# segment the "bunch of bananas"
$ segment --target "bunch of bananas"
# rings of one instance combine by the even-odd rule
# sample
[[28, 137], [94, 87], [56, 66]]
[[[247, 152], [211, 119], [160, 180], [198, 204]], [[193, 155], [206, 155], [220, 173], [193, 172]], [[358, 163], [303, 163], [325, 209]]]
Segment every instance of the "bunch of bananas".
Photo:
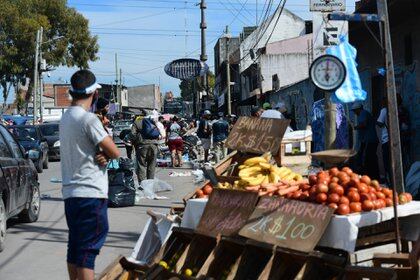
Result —
[[271, 157], [269, 154], [265, 154], [259, 157], [254, 157], [246, 160], [243, 164], [239, 166], [239, 177], [242, 179], [234, 185], [240, 187], [262, 185], [260, 184], [277, 183], [280, 181], [297, 181], [302, 180], [302, 176], [285, 167], [278, 167], [277, 165], [273, 165], [269, 163]]

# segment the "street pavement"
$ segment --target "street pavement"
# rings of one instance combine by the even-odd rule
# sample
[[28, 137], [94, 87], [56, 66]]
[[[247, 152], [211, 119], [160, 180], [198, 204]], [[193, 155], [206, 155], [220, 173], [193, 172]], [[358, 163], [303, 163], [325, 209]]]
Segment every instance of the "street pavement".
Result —
[[[60, 162], [50, 162], [50, 168], [39, 175], [40, 187], [42, 197], [40, 218], [36, 223], [28, 224], [23, 224], [13, 220], [8, 223], [6, 242], [6, 248], [0, 255], [0, 279], [28, 280], [37, 279], [67, 279], [66, 260], [67, 227], [64, 212], [64, 205], [61, 195], [61, 184], [50, 182], [54, 178], [61, 178]], [[95, 272], [98, 274], [120, 255], [129, 256], [148, 218], [146, 211], [150, 209], [164, 213], [168, 212], [172, 203], [181, 202], [183, 197], [194, 189], [193, 177], [169, 177], [170, 169], [158, 168], [156, 177], [169, 183], [174, 187], [173, 191], [158, 194], [170, 198], [166, 200], [141, 200], [140, 204], [132, 207], [109, 209], [109, 220], [110, 230], [105, 244], [96, 262]]]

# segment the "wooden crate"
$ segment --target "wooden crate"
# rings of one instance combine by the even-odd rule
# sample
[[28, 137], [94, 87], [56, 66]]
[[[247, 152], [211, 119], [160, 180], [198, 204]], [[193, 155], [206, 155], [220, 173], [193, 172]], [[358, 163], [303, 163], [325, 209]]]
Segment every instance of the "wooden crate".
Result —
[[[285, 166], [291, 169], [295, 172], [304, 175], [308, 174], [308, 168], [311, 164], [312, 159], [311, 158], [311, 147], [312, 137], [310, 136], [297, 141], [282, 140], [278, 155], [275, 158], [278, 164], [282, 166]], [[305, 152], [301, 152], [296, 154], [289, 153], [290, 147], [294, 148], [296, 147]]]

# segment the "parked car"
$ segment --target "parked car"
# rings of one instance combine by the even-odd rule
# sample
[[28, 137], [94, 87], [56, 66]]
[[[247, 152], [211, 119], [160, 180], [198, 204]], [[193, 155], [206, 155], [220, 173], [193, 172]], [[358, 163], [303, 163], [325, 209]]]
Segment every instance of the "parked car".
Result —
[[39, 126], [42, 134], [45, 138], [47, 141], [49, 149], [48, 155], [50, 160], [60, 160], [60, 151], [59, 130], [59, 124], [57, 123], [46, 123], [48, 124], [43, 124]]
[[122, 145], [123, 144], [123, 140], [119, 137], [122, 131], [127, 129], [130, 130], [132, 122], [129, 120], [117, 120], [112, 126], [113, 137], [114, 143], [118, 145]]
[[4, 126], [0, 125], [0, 252], [4, 249], [6, 234], [6, 224], [8, 219], [17, 215], [22, 222], [34, 222], [38, 220], [40, 209], [40, 195], [37, 171], [33, 163], [39, 156], [37, 151], [31, 150], [26, 153], [8, 130]]
[[34, 163], [38, 173], [42, 173], [44, 169], [48, 169], [48, 161], [49, 163], [48, 154], [49, 149], [48, 145], [47, 140], [42, 134], [39, 126], [27, 125], [23, 125], [19, 126], [8, 126], [9, 130], [15, 137], [19, 143], [28, 152], [32, 150], [38, 151], [39, 158], [35, 159]]

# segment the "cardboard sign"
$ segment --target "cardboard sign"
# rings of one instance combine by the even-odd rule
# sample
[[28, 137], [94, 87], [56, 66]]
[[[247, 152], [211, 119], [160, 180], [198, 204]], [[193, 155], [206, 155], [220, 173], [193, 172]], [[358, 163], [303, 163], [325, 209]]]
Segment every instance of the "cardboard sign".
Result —
[[201, 234], [215, 237], [219, 234], [230, 236], [237, 234], [238, 232], [244, 225], [254, 210], [258, 199], [258, 194], [249, 192], [221, 189], [216, 188], [212, 191], [201, 218], [196, 231]]
[[280, 197], [262, 197], [251, 217], [244, 227], [240, 230], [239, 234], [252, 239], [276, 245], [280, 247], [306, 252], [312, 251], [320, 239], [330, 221], [333, 213], [333, 209], [322, 205], [287, 199]]
[[239, 150], [239, 151], [257, 154], [262, 154], [266, 152], [271, 152], [273, 155], [278, 153], [283, 136], [291, 120], [281, 119], [260, 118], [250, 117], [240, 117], [232, 129], [226, 142], [225, 146], [233, 150]]

